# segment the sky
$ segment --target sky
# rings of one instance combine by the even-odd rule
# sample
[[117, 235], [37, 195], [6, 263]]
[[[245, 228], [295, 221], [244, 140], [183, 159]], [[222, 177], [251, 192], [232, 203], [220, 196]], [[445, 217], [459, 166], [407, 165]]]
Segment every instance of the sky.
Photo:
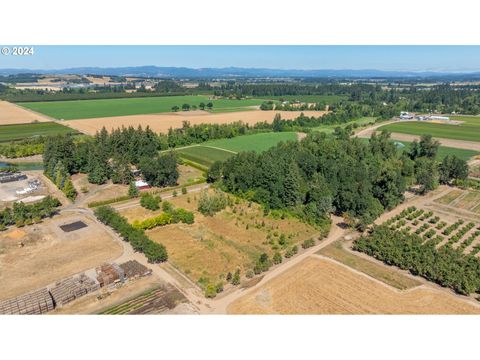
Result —
[[245, 67], [280, 69], [352, 69], [356, 70], [367, 69], [405, 71], [433, 71], [466, 72], [480, 71], [480, 46], [211, 46], [206, 46], [34, 46], [34, 54], [29, 56], [0, 55], [0, 68], [59, 69], [78, 67], [116, 67], [149, 65], [198, 68], [213, 67]]

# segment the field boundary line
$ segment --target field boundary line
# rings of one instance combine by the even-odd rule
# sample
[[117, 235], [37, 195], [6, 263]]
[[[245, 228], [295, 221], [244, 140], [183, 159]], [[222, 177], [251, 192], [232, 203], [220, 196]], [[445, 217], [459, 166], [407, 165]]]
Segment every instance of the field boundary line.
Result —
[[230, 150], [218, 147], [207, 145], [198, 145], [201, 146], [206, 147], [214, 149], [223, 151], [235, 154], [239, 154], [237, 152]]
[[[399, 289], [380, 280], [366, 273], [359, 270], [353, 268], [337, 260], [322, 254], [314, 253], [312, 257], [329, 261], [336, 264], [341, 266], [357, 274], [361, 275], [394, 291], [398, 293], [406, 293], [410, 292], [415, 289], [422, 287], [426, 287], [424, 281], [417, 280], [421, 283], [420, 284], [404, 290]], [[383, 266], [387, 266], [384, 263]], [[396, 270], [395, 268], [391, 270]]]
[[443, 205], [450, 206], [454, 206], [464, 198], [468, 195], [469, 192], [467, 191], [465, 192], [464, 192], [450, 202], [451, 203], [445, 204], [441, 204]]

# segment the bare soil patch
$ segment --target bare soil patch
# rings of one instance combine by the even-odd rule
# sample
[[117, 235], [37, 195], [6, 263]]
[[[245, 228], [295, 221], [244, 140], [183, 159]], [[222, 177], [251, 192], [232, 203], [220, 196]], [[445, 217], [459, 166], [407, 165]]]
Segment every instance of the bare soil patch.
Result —
[[480, 314], [480, 306], [451, 294], [428, 287], [421, 287], [406, 291], [400, 291], [376, 281], [365, 275], [355, 272], [344, 266], [325, 259], [310, 257], [286, 272], [268, 282], [257, 290], [247, 294], [228, 306], [228, 313], [239, 314]]
[[6, 101], [0, 101], [0, 125], [18, 124], [31, 123], [36, 121], [41, 122], [47, 122], [51, 120], [44, 116], [25, 109], [14, 104], [10, 103]]
[[[11, 229], [2, 233], [0, 237], [0, 281], [2, 288], [0, 299], [6, 299], [47, 285], [51, 283], [94, 267], [104, 262], [113, 260], [122, 254], [122, 247], [110, 234], [91, 219], [83, 215], [60, 215], [36, 225], [27, 226], [21, 229]], [[59, 226], [82, 220], [88, 227], [67, 233], [63, 232]]]
[[[205, 111], [197, 111], [161, 114], [141, 115], [123, 116], [100, 118], [85, 119], [65, 121], [61, 123], [86, 134], [92, 135], [101, 130], [103, 126], [109, 131], [123, 126], [127, 127], [131, 126], [136, 127], [140, 125], [143, 127], [149, 126], [152, 130], [158, 133], [167, 133], [170, 128], [181, 128], [184, 121], [189, 121], [191, 125], [204, 124], [221, 124], [242, 121], [250, 125], [265, 121], [271, 123], [278, 112], [284, 119], [293, 119], [299, 116], [303, 112], [299, 111], [269, 111], [254, 110], [250, 111], [245, 111], [225, 113], [209, 113]], [[325, 111], [303, 111], [304, 115], [317, 117], [325, 114]]]

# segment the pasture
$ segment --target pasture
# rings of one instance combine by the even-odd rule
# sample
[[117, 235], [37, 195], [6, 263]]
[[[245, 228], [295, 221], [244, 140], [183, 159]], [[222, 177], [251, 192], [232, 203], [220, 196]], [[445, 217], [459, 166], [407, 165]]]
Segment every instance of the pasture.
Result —
[[424, 134], [430, 134], [434, 137], [449, 139], [471, 141], [480, 142], [480, 117], [451, 117], [452, 119], [464, 121], [465, 122], [458, 125], [427, 122], [400, 122], [386, 125], [379, 128], [380, 131], [385, 129], [391, 132], [420, 136]]
[[[479, 152], [474, 150], [463, 149], [444, 146], [440, 145], [438, 149], [437, 156], [437, 161], [441, 161], [448, 155], [455, 155], [461, 159], [468, 160], [474, 156], [479, 154]], [[404, 151], [408, 151], [410, 146], [412, 142], [408, 141], [401, 141], [392, 139], [392, 142], [399, 143], [404, 145], [404, 147], [398, 146], [398, 152]], [[367, 138], [357, 138], [361, 141], [368, 143], [369, 139]]]
[[293, 132], [271, 132], [240, 136], [228, 139], [222, 139], [209, 141], [200, 145], [196, 145], [178, 149], [177, 152], [181, 157], [207, 167], [212, 165], [216, 161], [224, 161], [238, 152], [245, 151], [249, 151], [262, 152], [274, 146], [282, 141], [293, 141], [297, 140], [297, 133]]
[[342, 124], [324, 125], [317, 127], [316, 127], [311, 130], [322, 132], [324, 132], [328, 134], [332, 134], [334, 132], [335, 128], [339, 127], [343, 128], [349, 125], [360, 127], [366, 126], [366, 125], [375, 123], [375, 118], [373, 117], [363, 117], [356, 120], [351, 121], [347, 123]]
[[202, 145], [216, 147], [236, 152], [249, 151], [262, 152], [276, 145], [280, 142], [293, 141], [297, 140], [297, 132], [270, 132], [268, 133], [262, 133], [240, 136], [229, 139], [225, 139], [213, 140], [205, 143]]
[[216, 161], [224, 161], [236, 154], [232, 152], [200, 145], [193, 146], [176, 150], [180, 157], [193, 162], [204, 166], [209, 167]]
[[248, 293], [232, 303], [227, 309], [229, 314], [480, 314], [480, 307], [474, 303], [461, 300], [451, 294], [428, 287], [419, 287], [405, 291], [401, 291], [375, 280], [364, 274], [357, 272], [346, 266], [328, 259], [321, 258], [314, 255], [304, 260], [252, 292]]
[[22, 124], [18, 124], [6, 125], [0, 126], [0, 142], [6, 142], [22, 140], [28, 138], [35, 136], [43, 136], [63, 134], [76, 134], [77, 131], [65, 126], [59, 124], [55, 122], [37, 122], [39, 123]]
[[227, 99], [209, 100], [209, 96], [197, 95], [199, 96], [167, 96], [136, 98], [108, 99], [92, 100], [59, 101], [41, 102], [29, 102], [21, 103], [22, 106], [57, 119], [69, 120], [132, 115], [151, 114], [170, 112], [173, 106], [177, 106], [181, 109], [183, 104], [186, 104], [199, 106], [200, 103], [205, 103], [212, 102], [214, 110], [220, 112], [222, 108], [228, 110], [232, 108], [246, 108], [260, 105], [264, 100], [256, 99], [233, 100]]

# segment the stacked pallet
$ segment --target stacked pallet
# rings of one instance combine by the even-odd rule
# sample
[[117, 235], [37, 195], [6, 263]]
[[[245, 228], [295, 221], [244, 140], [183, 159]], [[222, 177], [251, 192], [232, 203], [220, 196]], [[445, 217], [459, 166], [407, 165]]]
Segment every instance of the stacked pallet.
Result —
[[0, 302], [0, 314], [17, 314], [21, 315], [30, 314], [43, 314], [54, 309], [54, 304], [51, 296], [46, 288], [41, 289], [33, 291], [15, 298], [3, 301]]
[[131, 260], [119, 265], [122, 269], [124, 272], [126, 277], [129, 278], [134, 278], [146, 276], [150, 275], [152, 272], [152, 270], [139, 263], [139, 262], [135, 260]]
[[114, 263], [111, 264], [105, 263], [100, 266], [96, 268], [97, 276], [97, 280], [102, 287], [116, 282], [124, 282], [125, 278], [125, 273], [121, 267]]
[[50, 292], [52, 296], [56, 306], [62, 306], [76, 299], [85, 295], [90, 292], [98, 289], [99, 285], [95, 281], [84, 274], [82, 274], [78, 277], [68, 278], [56, 283], [55, 286], [50, 289]]

